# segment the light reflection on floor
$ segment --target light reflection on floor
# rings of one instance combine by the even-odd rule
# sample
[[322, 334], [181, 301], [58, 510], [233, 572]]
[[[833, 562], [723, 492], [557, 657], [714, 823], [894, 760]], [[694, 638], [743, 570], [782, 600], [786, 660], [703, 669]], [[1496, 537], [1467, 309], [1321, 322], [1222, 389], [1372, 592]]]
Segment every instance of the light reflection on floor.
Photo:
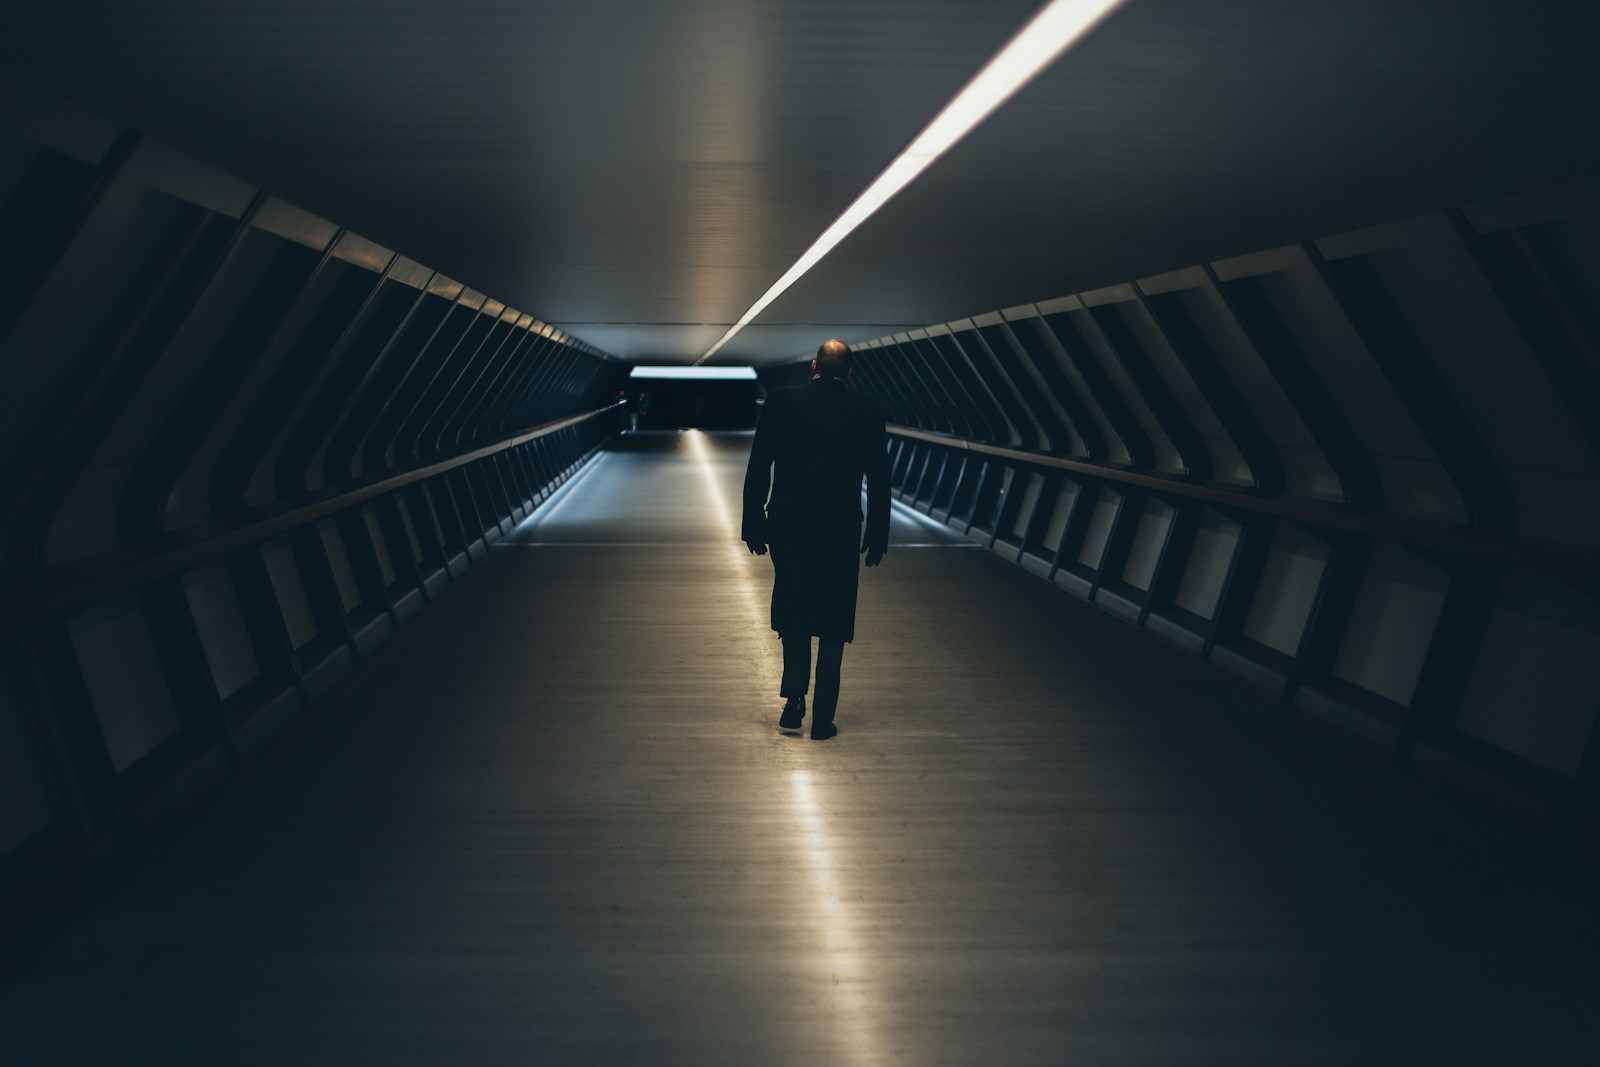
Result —
[[692, 429], [685, 432], [690, 454], [700, 470], [705, 484], [707, 499], [721, 529], [727, 532], [728, 550], [734, 562], [728, 573], [729, 583], [739, 591], [752, 625], [759, 628], [769, 626], [769, 619], [764, 604], [765, 594], [758, 590], [746, 562], [749, 550], [740, 538], [741, 524], [735, 517], [726, 497], [714, 454], [701, 431]]
[[[808, 892], [796, 892], [795, 907], [810, 917], [809, 928], [818, 949], [816, 977], [823, 982], [834, 1002], [830, 1014], [845, 1063], [868, 1064], [880, 1062], [873, 1024], [872, 977], [860, 945], [842, 887], [836, 857], [838, 843], [828, 829], [824, 795], [826, 779], [804, 765], [809, 747], [784, 746], [794, 757], [788, 769], [796, 821], [794, 845], [811, 882]], [[704, 434], [690, 429], [685, 435], [691, 455], [702, 473], [710, 506], [731, 539], [732, 562], [727, 579], [739, 589], [754, 627], [767, 627], [766, 589], [759, 588], [748, 562], [751, 557], [739, 537], [740, 527], [725, 495], [723, 479]]]
[[826, 807], [820, 798], [813, 770], [796, 767], [789, 772], [799, 829], [795, 844], [812, 881], [810, 896], [801, 898], [800, 907], [810, 908], [822, 952], [823, 976], [835, 1002], [832, 1016], [848, 1062], [865, 1064], [880, 1063], [875, 1032], [874, 975], [858, 940], [852, 914], [843, 892], [836, 859], [836, 843], [828, 828]]

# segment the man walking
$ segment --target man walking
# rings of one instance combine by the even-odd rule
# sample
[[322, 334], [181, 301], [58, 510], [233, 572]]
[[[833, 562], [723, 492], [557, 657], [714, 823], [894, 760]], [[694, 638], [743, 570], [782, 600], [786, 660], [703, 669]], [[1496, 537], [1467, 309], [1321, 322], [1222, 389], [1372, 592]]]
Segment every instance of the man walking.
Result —
[[[885, 422], [882, 410], [874, 401], [845, 388], [853, 366], [849, 347], [835, 339], [821, 345], [812, 363], [813, 379], [808, 386], [776, 390], [767, 397], [757, 430], [744, 483], [742, 537], [752, 553], [763, 555], [770, 548], [775, 571], [770, 623], [783, 642], [784, 668], [779, 694], [787, 699], [779, 724], [784, 731], [800, 730], [811, 671], [811, 638], [818, 642], [811, 739], [824, 740], [834, 736], [843, 647], [853, 639], [858, 577], [858, 552], [865, 553], [866, 567], [879, 565], [888, 547], [889, 493]], [[866, 532], [862, 538], [861, 484], [867, 479]]]

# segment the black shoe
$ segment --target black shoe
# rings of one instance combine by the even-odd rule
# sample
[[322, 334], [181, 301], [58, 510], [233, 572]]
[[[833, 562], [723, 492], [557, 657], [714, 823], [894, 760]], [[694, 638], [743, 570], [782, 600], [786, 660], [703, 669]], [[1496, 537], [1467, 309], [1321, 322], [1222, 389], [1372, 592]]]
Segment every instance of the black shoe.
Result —
[[811, 740], [825, 740], [833, 737], [837, 735], [838, 731], [837, 727], [831, 722], [825, 723], [819, 723], [814, 721], [810, 734]]
[[779, 721], [779, 729], [798, 732], [801, 728], [806, 708], [804, 696], [788, 697], [784, 710]]

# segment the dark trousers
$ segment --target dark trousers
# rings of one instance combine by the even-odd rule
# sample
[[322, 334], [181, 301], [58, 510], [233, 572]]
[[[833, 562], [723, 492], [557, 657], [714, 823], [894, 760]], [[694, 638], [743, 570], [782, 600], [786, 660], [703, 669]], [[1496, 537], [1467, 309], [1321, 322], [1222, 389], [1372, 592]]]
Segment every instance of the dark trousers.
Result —
[[[814, 693], [812, 704], [813, 725], [832, 722], [838, 701], [844, 643], [819, 639]], [[811, 673], [811, 639], [809, 635], [786, 636], [781, 637], [784, 657], [784, 669], [779, 694], [784, 697], [805, 696]]]

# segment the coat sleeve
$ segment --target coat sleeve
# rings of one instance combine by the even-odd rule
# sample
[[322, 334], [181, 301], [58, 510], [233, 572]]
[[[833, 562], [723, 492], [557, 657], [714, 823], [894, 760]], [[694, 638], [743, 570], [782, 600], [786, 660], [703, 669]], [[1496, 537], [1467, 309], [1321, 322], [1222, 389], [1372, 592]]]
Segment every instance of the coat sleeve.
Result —
[[867, 485], [867, 522], [863, 544], [865, 549], [887, 552], [890, 520], [889, 466], [885, 420], [882, 407], [874, 407], [866, 436], [867, 452], [863, 462]]
[[767, 543], [769, 539], [766, 506], [771, 486], [772, 464], [774, 458], [780, 402], [773, 403], [777, 393], [772, 393], [760, 414], [744, 482], [741, 533], [741, 540], [754, 543]]

